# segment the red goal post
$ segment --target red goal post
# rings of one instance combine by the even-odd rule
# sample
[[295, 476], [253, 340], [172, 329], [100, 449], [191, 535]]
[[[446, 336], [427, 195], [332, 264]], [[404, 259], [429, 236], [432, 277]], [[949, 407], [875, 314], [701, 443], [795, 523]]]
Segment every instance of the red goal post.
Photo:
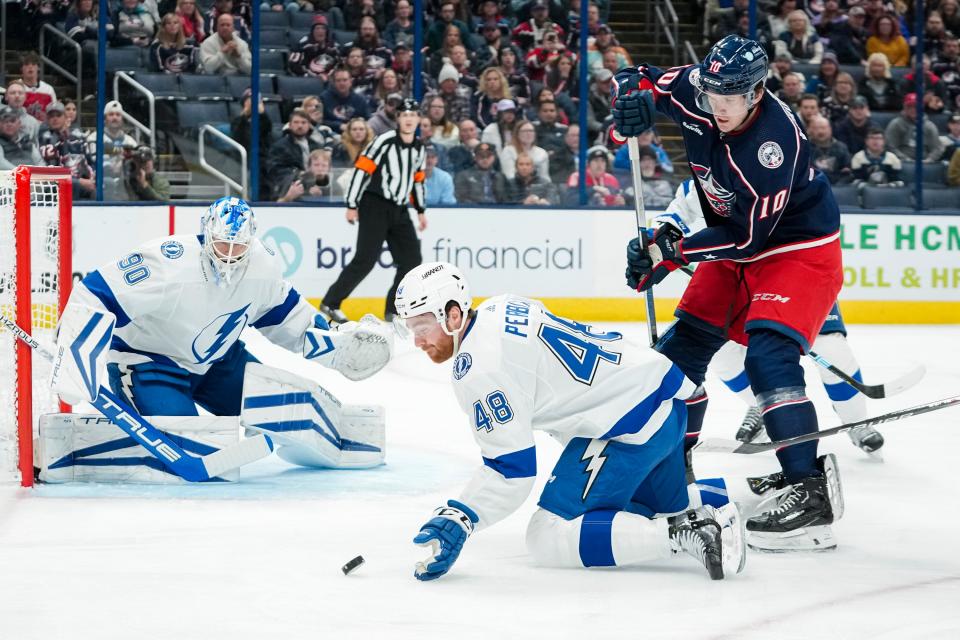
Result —
[[[70, 294], [72, 281], [72, 180], [69, 170], [58, 167], [21, 166], [11, 171], [0, 171], [0, 311], [38, 339], [53, 343], [56, 324]], [[7, 331], [0, 328], [0, 482], [18, 479], [23, 486], [33, 485], [33, 442], [39, 414], [70, 409], [60, 404], [48, 386], [49, 364], [33, 357], [32, 350]]]

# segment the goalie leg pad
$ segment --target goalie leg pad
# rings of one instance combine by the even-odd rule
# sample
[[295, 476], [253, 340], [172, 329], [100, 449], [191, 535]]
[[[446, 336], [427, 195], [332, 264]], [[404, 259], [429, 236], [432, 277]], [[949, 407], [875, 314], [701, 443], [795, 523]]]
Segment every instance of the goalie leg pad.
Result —
[[[103, 415], [65, 414], [47, 414], [40, 417], [35, 463], [40, 469], [39, 480], [50, 483], [87, 482], [152, 484], [190, 484], [173, 474], [154, 456], [147, 451], [130, 436], [122, 432]], [[158, 416], [149, 418], [150, 422], [165, 432], [186, 452], [200, 456], [209, 454], [239, 442], [239, 423], [237, 417], [193, 416]], [[233, 470], [217, 477], [221, 480], [234, 481], [239, 480], [239, 470]]]
[[362, 405], [344, 405], [330, 393], [315, 383], [294, 374], [258, 363], [249, 363], [246, 367], [241, 421], [248, 429], [269, 435], [278, 446], [277, 453], [283, 459], [294, 464], [310, 467], [350, 469], [369, 468], [383, 464], [385, 455], [385, 413], [382, 407]]
[[51, 373], [50, 385], [63, 401], [72, 404], [94, 401], [98, 397], [100, 385], [107, 385], [107, 357], [116, 320], [113, 313], [75, 303], [67, 305], [59, 324], [55, 357]]

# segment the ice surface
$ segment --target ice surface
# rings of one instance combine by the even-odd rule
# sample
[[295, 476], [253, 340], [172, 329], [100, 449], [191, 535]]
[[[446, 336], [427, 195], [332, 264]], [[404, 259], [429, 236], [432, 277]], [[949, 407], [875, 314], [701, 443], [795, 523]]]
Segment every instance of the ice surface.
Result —
[[[388, 465], [374, 470], [317, 472], [294, 468], [273, 458], [248, 467], [242, 484], [182, 487], [88, 486], [0, 487], [0, 640], [101, 639], [427, 638], [588, 638], [960, 638], [960, 559], [956, 551], [960, 498], [957, 478], [960, 409], [950, 409], [885, 426], [885, 463], [871, 462], [842, 435], [826, 440], [820, 450], [838, 453], [848, 509], [835, 529], [841, 548], [822, 554], [749, 555], [745, 573], [725, 582], [710, 582], [701, 567], [685, 556], [639, 569], [559, 570], [533, 567], [522, 538], [542, 482], [520, 512], [469, 540], [455, 570], [438, 582], [420, 583], [412, 578], [413, 564], [426, 555], [410, 541], [434, 508], [457, 493], [480, 460], [469, 429], [453, 398], [446, 367], [434, 365], [419, 353], [404, 350], [383, 374], [355, 384], [263, 343], [255, 334], [247, 341], [267, 361], [314, 377], [346, 402], [382, 402], [388, 408]], [[916, 388], [891, 399], [867, 402], [872, 415], [960, 393], [960, 327], [855, 326], [849, 336], [868, 383], [885, 381], [923, 361], [929, 374]], [[699, 475], [745, 476], [775, 469], [773, 457], [703, 453], [695, 461]], [[705, 436], [733, 437], [744, 407], [713, 378]], [[815, 373], [809, 386], [825, 426], [837, 424]], [[558, 445], [543, 437], [538, 455], [542, 478], [560, 452]], [[362, 553], [367, 563], [347, 578], [339, 570], [346, 561]], [[617, 326], [642, 337], [643, 324]]]

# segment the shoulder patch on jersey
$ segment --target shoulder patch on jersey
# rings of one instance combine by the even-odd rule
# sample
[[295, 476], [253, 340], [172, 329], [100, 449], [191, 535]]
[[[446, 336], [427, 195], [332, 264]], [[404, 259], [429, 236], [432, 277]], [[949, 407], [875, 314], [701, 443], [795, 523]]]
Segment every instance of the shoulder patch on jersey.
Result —
[[779, 144], [773, 141], [767, 141], [760, 146], [758, 150], [758, 159], [761, 165], [770, 169], [775, 169], [782, 165], [784, 158], [783, 152]]
[[163, 256], [172, 260], [180, 258], [184, 252], [184, 246], [178, 241], [164, 241], [159, 248]]
[[462, 379], [469, 371], [472, 365], [472, 356], [468, 353], [464, 352], [457, 355], [453, 367], [453, 375], [456, 380]]

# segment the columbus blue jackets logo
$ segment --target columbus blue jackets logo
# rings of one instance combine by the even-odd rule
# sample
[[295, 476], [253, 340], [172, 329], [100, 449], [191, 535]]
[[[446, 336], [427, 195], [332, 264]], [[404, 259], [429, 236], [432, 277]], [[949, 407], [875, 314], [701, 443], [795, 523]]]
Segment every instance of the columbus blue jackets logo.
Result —
[[462, 379], [469, 371], [472, 365], [472, 356], [468, 353], [463, 352], [458, 355], [454, 362], [453, 369], [453, 375], [456, 380]]
[[163, 256], [169, 259], [176, 259], [182, 256], [184, 251], [183, 245], [177, 241], [167, 241], [161, 244], [160, 249]]
[[731, 214], [736, 195], [732, 192], [719, 185], [713, 177], [711, 168], [694, 163], [690, 163], [701, 187], [712, 210], [716, 214], [723, 217], [729, 217]]
[[761, 165], [770, 169], [774, 169], [782, 165], [784, 159], [784, 155], [782, 150], [777, 142], [769, 141], [762, 144], [758, 150], [758, 159]]

